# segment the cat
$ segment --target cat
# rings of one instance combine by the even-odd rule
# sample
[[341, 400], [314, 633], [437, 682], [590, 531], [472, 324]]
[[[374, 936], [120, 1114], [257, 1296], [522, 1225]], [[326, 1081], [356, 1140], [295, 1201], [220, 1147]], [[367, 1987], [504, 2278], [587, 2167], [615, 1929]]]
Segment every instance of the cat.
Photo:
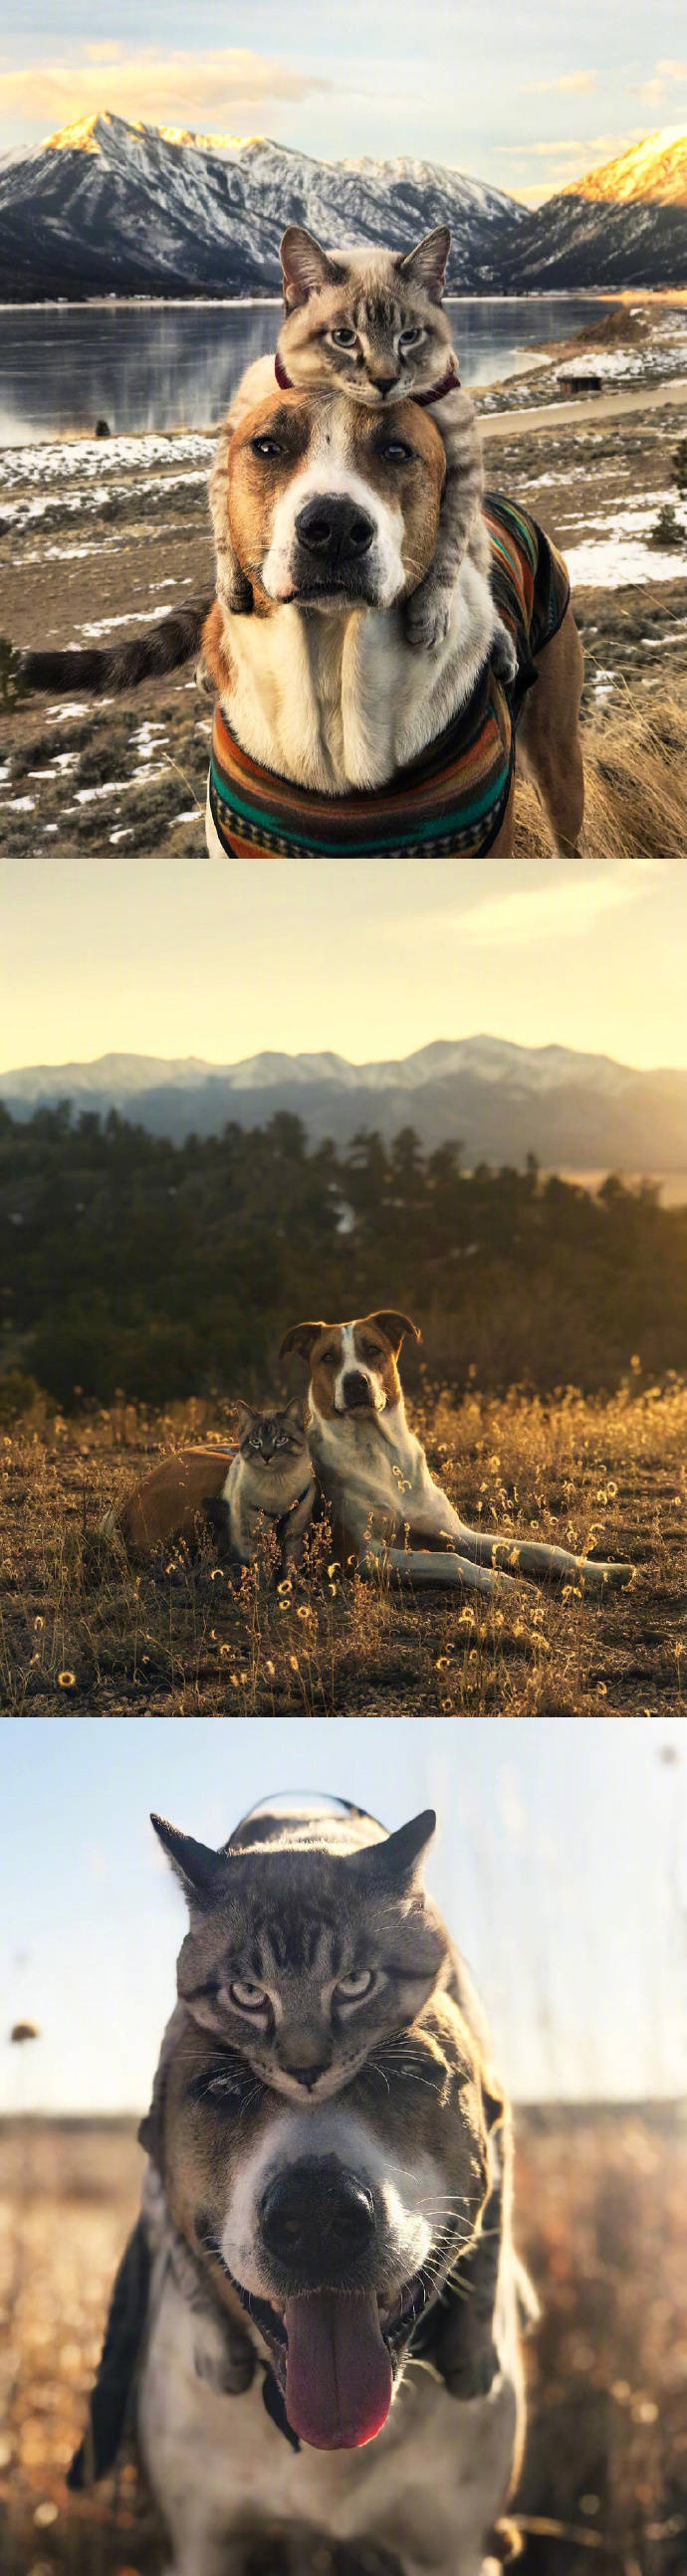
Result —
[[256, 1410], [244, 1402], [238, 1403], [239, 1445], [220, 1498], [206, 1498], [204, 1509], [219, 1541], [221, 1551], [243, 1567], [253, 1562], [266, 1527], [272, 1527], [280, 1550], [280, 1579], [285, 1579], [300, 1562], [317, 1490], [300, 1400], [293, 1399], [283, 1410]]
[[[401, 400], [416, 399], [429, 407], [444, 442], [447, 464], [438, 542], [431, 568], [404, 605], [404, 628], [411, 645], [431, 651], [446, 639], [460, 568], [466, 556], [483, 583], [490, 657], [498, 676], [511, 683], [518, 663], [512, 638], [497, 613], [490, 588], [490, 541], [481, 508], [484, 479], [479, 425], [472, 401], [460, 384], [449, 322], [442, 304], [451, 233], [439, 226], [406, 255], [377, 250], [326, 252], [305, 228], [293, 224], [286, 229], [280, 246], [286, 314], [278, 340], [275, 366], [278, 382], [309, 391], [334, 389], [369, 408], [385, 409]], [[211, 484], [211, 504], [217, 545], [219, 594], [230, 609], [245, 609], [251, 597], [228, 540], [222, 472]], [[229, 435], [245, 403], [240, 385], [228, 412]]]
[[[224, 2091], [230, 2104], [251, 2081], [302, 2102], [329, 2100], [368, 2065], [385, 2084], [385, 2067], [413, 2073], [412, 2023], [434, 1993], [448, 1992], [488, 2052], [488, 2038], [469, 1974], [421, 1880], [420, 1863], [436, 1822], [429, 1811], [388, 1837], [370, 1818], [351, 1808], [345, 1816], [294, 1810], [288, 1816], [257, 1810], [219, 1851], [212, 1851], [153, 1815], [152, 1823], [183, 1887], [191, 1921], [177, 1961], [178, 2004], [219, 2043], [209, 2081], [219, 2103]], [[468, 2257], [458, 2261], [441, 2304], [431, 2315], [431, 2356], [453, 2394], [464, 2399], [488, 2392], [498, 2367], [493, 2335], [505, 2174], [495, 2142], [495, 2178], [482, 2235]], [[149, 2119], [141, 2140], [154, 2148], [158, 2104], [165, 2082], [165, 2044]]]

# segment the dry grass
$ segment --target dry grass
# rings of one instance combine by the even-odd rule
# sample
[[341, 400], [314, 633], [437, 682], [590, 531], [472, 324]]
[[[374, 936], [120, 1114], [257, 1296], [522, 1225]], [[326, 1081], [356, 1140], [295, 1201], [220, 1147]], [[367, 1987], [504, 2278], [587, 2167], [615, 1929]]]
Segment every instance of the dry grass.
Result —
[[518, 1605], [475, 1607], [475, 1597], [400, 1594], [387, 1583], [363, 1583], [353, 1569], [333, 1570], [327, 1525], [314, 1532], [302, 1576], [292, 1589], [278, 1590], [268, 1561], [244, 1576], [237, 1591], [207, 1543], [193, 1562], [183, 1553], [141, 1570], [96, 1542], [101, 1512], [162, 1454], [197, 1436], [227, 1440], [227, 1422], [200, 1402], [151, 1418], [124, 1404], [78, 1424], [36, 1416], [4, 1441], [6, 1499], [0, 1548], [0, 1694], [6, 1709], [37, 1714], [64, 1709], [122, 1714], [393, 1712], [656, 1713], [684, 1708], [683, 1647], [686, 1603], [687, 1384], [642, 1389], [631, 1378], [613, 1398], [589, 1399], [568, 1389], [549, 1401], [515, 1391], [503, 1398], [430, 1391], [413, 1408], [434, 1472], [468, 1521], [632, 1562], [637, 1574], [629, 1591], [595, 1598], [568, 1586], [562, 1593], [523, 1582]]
[[[518, 2114], [518, 2238], [543, 2304], [543, 2320], [529, 2348], [529, 2439], [517, 2502], [526, 2538], [526, 2576], [683, 2576], [687, 2551], [687, 2128], [677, 2111], [636, 2110], [539, 2110]], [[0, 2133], [0, 2303], [7, 2328], [4, 2435], [0, 2447], [0, 2560], [5, 2576], [156, 2576], [164, 2561], [159, 2530], [131, 2464], [83, 2502], [67, 2498], [63, 2472], [80, 2434], [113, 2273], [137, 2202], [141, 2165], [131, 2123], [8, 2123]]]
[[[593, 717], [584, 728], [585, 822], [579, 855], [588, 859], [682, 858], [687, 848], [687, 691], [675, 690], [641, 698], [627, 686], [615, 696], [612, 714]], [[522, 781], [516, 789], [516, 832], [514, 854], [519, 857], [547, 857], [551, 849], [550, 837], [534, 786]]]

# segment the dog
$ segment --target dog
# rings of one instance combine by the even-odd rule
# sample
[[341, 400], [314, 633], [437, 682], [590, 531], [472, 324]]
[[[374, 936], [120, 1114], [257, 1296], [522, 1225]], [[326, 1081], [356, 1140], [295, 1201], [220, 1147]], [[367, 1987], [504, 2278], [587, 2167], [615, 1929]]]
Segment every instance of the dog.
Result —
[[[245, 585], [245, 610], [236, 614], [215, 598], [163, 621], [150, 636], [112, 650], [23, 655], [17, 685], [22, 688], [118, 690], [179, 665], [200, 647], [203, 682], [217, 698], [206, 814], [207, 847], [212, 856], [508, 855], [512, 852], [515, 747], [538, 788], [559, 853], [574, 853], [582, 826], [584, 787], [578, 722], [584, 664], [563, 562], [529, 514], [497, 495], [484, 498], [492, 548], [491, 591], [466, 558], [458, 578], [449, 633], [431, 657], [416, 653], [405, 637], [401, 609], [429, 568], [436, 543], [446, 463], [443, 441], [427, 409], [400, 402], [388, 417], [327, 394], [308, 395], [277, 386], [269, 359], [248, 370], [233, 431], [222, 438], [211, 485], [220, 564], [222, 510]], [[508, 696], [491, 668], [495, 605], [517, 648], [518, 679]]]
[[409, 1316], [394, 1310], [378, 1310], [364, 1317], [337, 1324], [309, 1320], [290, 1327], [281, 1343], [281, 1358], [297, 1352], [309, 1365], [308, 1428], [311, 1452], [318, 1479], [331, 1505], [334, 1547], [344, 1563], [353, 1554], [365, 1572], [390, 1571], [402, 1584], [469, 1587], [492, 1593], [498, 1585], [516, 1591], [514, 1575], [555, 1576], [597, 1590], [630, 1582], [632, 1566], [578, 1558], [564, 1549], [537, 1542], [475, 1532], [465, 1525], [430, 1473], [423, 1445], [408, 1426], [397, 1361], [406, 1335], [419, 1343], [420, 1332]]
[[[68, 2473], [71, 2488], [83, 2488], [113, 2465], [129, 2423], [172, 2543], [171, 2576], [338, 2576], [495, 2576], [516, 2535], [501, 2518], [518, 2473], [525, 2428], [520, 2323], [533, 2320], [537, 2304], [512, 2244], [510, 2117], [470, 1978], [457, 1960], [453, 1992], [436, 1990], [380, 2061], [383, 2082], [372, 2058], [332, 2098], [290, 2100], [255, 2079], [233, 2050], [222, 2050], [181, 2001], [167, 2026], [151, 2107], [139, 2133], [149, 2159], [140, 2216], [117, 2277], [86, 2437]], [[493, 2249], [494, 2371], [487, 2392], [462, 2403], [452, 2393], [444, 2337], [451, 2334], [451, 2273], [484, 2232]], [[371, 1818], [357, 1817], [343, 1845], [358, 1886], [380, 1885], [387, 1850], [403, 1845], [408, 1901], [435, 1817], [429, 1812], [389, 1839]], [[272, 1814], [268, 1803], [224, 1848], [279, 1843], [288, 1923], [291, 1850], [299, 1854], [299, 1887], [308, 1844], [341, 1850], [324, 1804], [316, 1816]], [[197, 1921], [222, 1856], [165, 1827]], [[499, 2229], [489, 2224], [497, 2192]]]

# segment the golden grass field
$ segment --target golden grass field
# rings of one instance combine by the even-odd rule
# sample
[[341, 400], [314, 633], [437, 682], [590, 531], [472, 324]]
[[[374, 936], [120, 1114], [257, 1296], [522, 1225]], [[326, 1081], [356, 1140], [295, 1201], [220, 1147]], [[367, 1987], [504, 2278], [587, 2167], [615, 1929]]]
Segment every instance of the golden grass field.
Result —
[[159, 1417], [123, 1403], [78, 1422], [46, 1419], [40, 1408], [4, 1440], [4, 1501], [0, 1551], [0, 1700], [10, 1712], [139, 1714], [498, 1713], [673, 1714], [685, 1709], [687, 1384], [642, 1387], [631, 1377], [613, 1398], [590, 1399], [569, 1390], [547, 1401], [514, 1391], [506, 1398], [426, 1392], [413, 1409], [433, 1470], [468, 1522], [631, 1561], [636, 1571], [629, 1590], [593, 1598], [577, 1588], [541, 1589], [524, 1580], [518, 1608], [475, 1605], [477, 1596], [409, 1595], [334, 1566], [326, 1524], [312, 1536], [302, 1574], [292, 1588], [278, 1589], [268, 1560], [242, 1577], [238, 1591], [207, 1543], [193, 1562], [183, 1551], [138, 1569], [97, 1542], [101, 1513], [163, 1454], [191, 1440], [231, 1439], [231, 1408], [191, 1402]]
[[[526, 2109], [516, 2115], [518, 2240], [542, 2300], [543, 2318], [528, 2348], [529, 2436], [515, 2510], [525, 2538], [525, 2576], [684, 2576], [687, 2545], [687, 2121], [677, 2108]], [[6, 2122], [0, 2128], [0, 2304], [7, 2331], [3, 2363], [3, 2429], [0, 2439], [0, 2567], [10, 2576], [158, 2576], [165, 2563], [162, 2537], [131, 2460], [89, 2498], [68, 2498], [63, 2474], [81, 2433], [113, 2275], [137, 2202], [142, 2165], [132, 2122]]]

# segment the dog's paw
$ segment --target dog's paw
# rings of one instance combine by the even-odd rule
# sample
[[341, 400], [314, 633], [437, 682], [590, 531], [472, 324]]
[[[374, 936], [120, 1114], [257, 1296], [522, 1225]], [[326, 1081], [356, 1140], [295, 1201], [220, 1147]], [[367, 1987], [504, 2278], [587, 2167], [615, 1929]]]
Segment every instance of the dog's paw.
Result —
[[499, 620], [494, 633], [491, 652], [492, 666], [497, 677], [510, 684], [514, 681], [517, 673], [517, 654], [514, 642], [507, 628]]
[[451, 618], [452, 592], [434, 588], [426, 590], [423, 583], [406, 604], [404, 619], [406, 638], [415, 649], [423, 649], [430, 652], [436, 650], [445, 640], [449, 630]]

